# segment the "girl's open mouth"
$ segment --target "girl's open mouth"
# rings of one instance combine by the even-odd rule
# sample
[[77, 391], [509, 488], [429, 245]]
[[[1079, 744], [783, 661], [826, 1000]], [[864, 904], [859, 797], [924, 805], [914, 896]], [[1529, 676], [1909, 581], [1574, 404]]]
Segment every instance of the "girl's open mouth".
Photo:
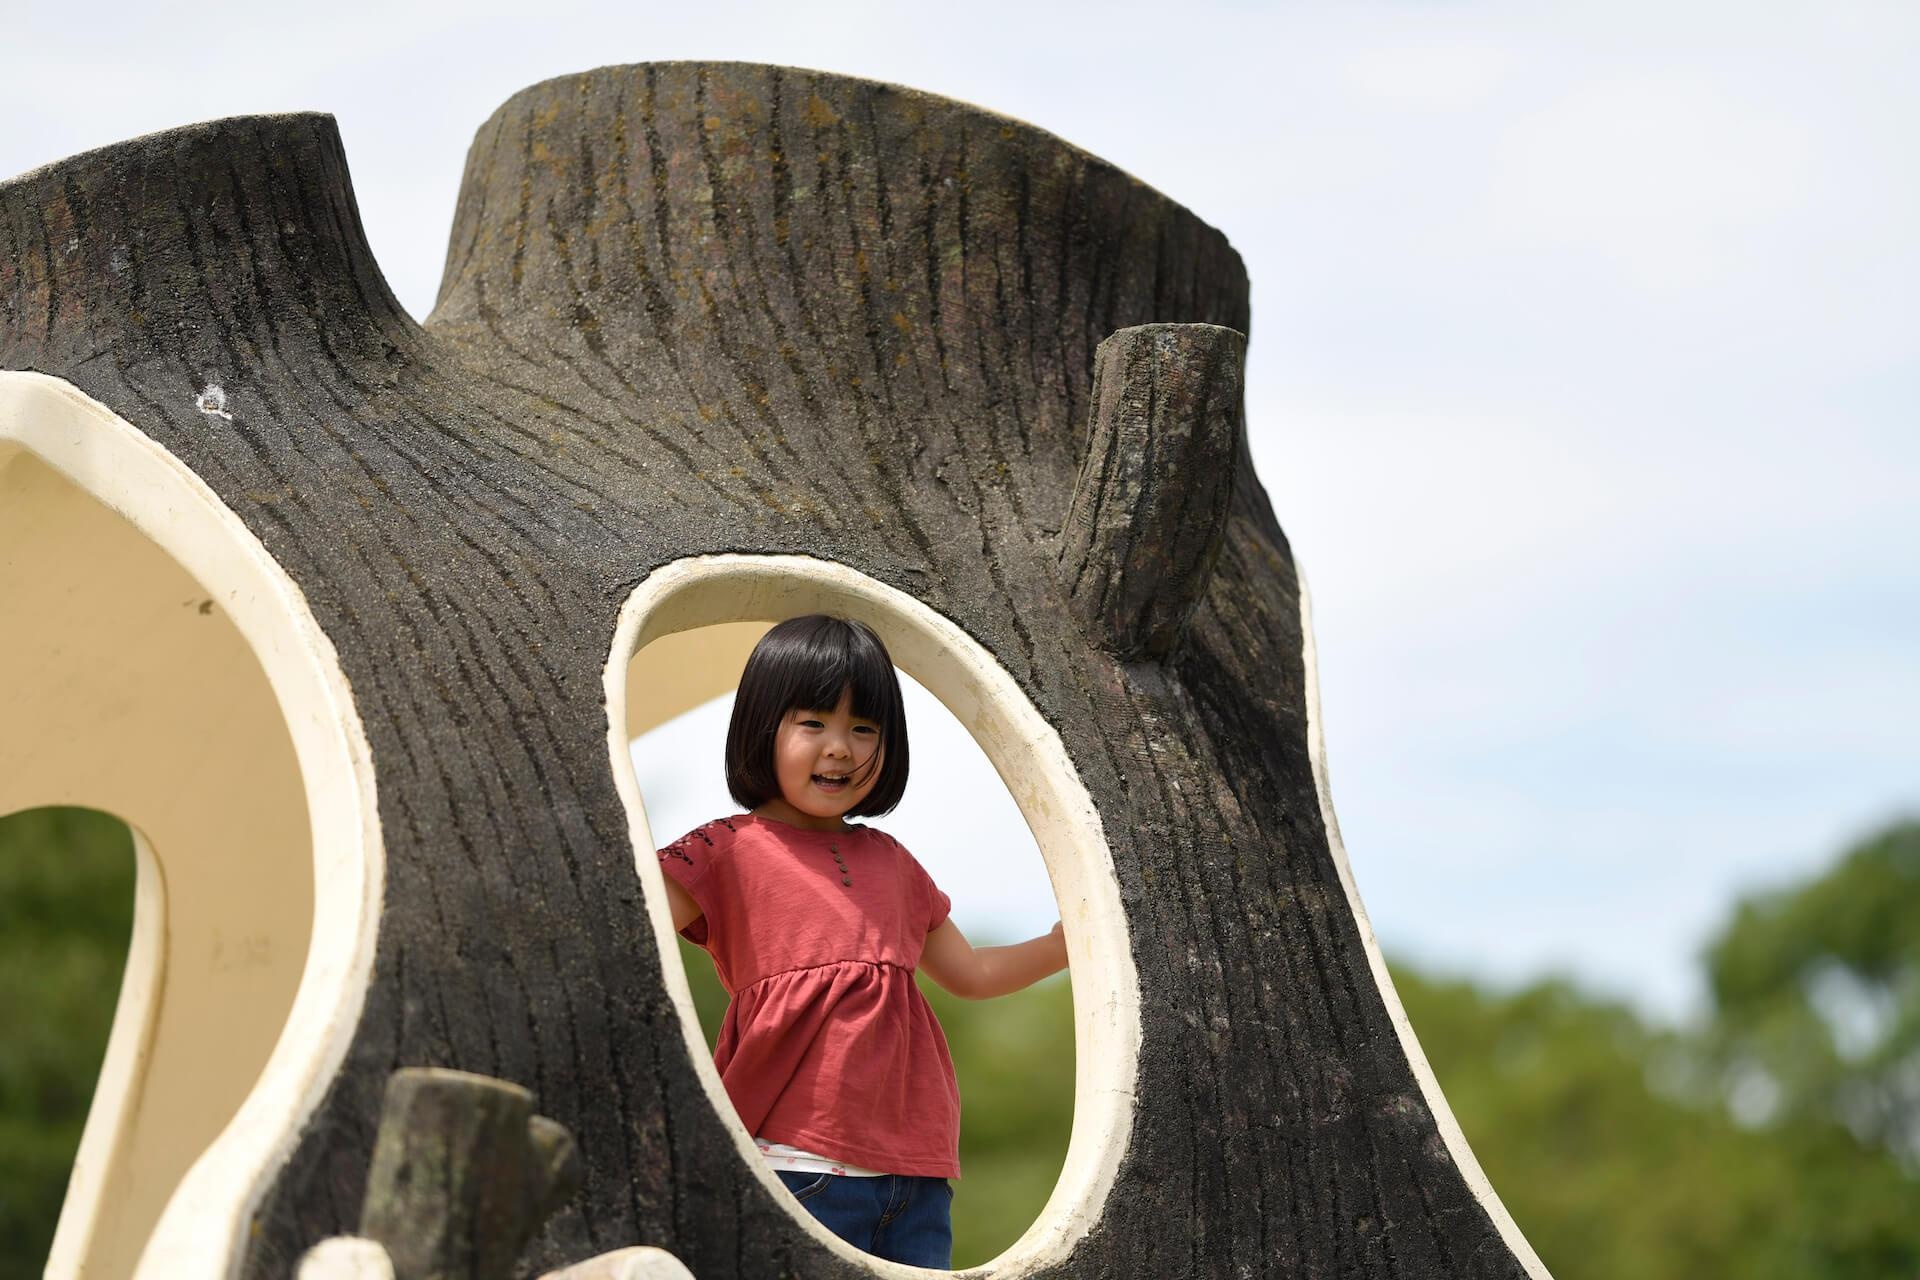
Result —
[[844, 788], [850, 781], [849, 775], [829, 775], [815, 774], [810, 776], [813, 784], [823, 790], [836, 791]]

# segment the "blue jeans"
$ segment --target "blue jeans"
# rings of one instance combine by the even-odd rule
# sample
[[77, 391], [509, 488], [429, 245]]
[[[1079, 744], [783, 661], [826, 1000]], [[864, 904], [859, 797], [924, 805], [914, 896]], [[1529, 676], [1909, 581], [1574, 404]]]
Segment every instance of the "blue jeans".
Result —
[[900, 1175], [854, 1177], [812, 1172], [775, 1171], [784, 1185], [828, 1230], [856, 1248], [886, 1260], [939, 1269], [951, 1268], [952, 1241], [950, 1218], [952, 1191], [946, 1179]]

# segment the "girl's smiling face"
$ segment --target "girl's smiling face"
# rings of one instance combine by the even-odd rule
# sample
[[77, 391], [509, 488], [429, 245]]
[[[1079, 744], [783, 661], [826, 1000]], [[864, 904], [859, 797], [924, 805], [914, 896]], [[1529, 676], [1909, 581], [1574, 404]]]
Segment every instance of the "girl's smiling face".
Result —
[[756, 808], [756, 814], [803, 827], [830, 829], [842, 826], [842, 816], [869, 795], [879, 777], [880, 731], [877, 722], [853, 714], [851, 689], [843, 690], [835, 707], [829, 710], [795, 708], [787, 712], [778, 726], [773, 747], [775, 774], [782, 795]]

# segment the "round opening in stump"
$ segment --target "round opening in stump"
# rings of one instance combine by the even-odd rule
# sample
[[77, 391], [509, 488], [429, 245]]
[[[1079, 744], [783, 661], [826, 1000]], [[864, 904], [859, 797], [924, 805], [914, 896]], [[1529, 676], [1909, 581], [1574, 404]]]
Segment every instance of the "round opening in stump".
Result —
[[[607, 673], [610, 740], [669, 986], [681, 1010], [689, 1054], [741, 1157], [811, 1234], [883, 1274], [921, 1274], [848, 1249], [787, 1199], [736, 1116], [710, 1059], [710, 1040], [726, 1003], [707, 958], [674, 936], [655, 848], [693, 826], [739, 808], [726, 793], [721, 762], [730, 698], [749, 652], [773, 621], [818, 611], [852, 617], [876, 629], [906, 680], [914, 762], [906, 800], [892, 817], [870, 820], [906, 845], [953, 900], [954, 920], [970, 930], [966, 886], [1002, 874], [1001, 902], [1021, 902], [1043, 933], [1056, 915], [1065, 922], [1071, 978], [977, 1005], [950, 999], [923, 981], [952, 1043], [962, 1096], [962, 1179], [955, 1196], [955, 1267], [989, 1264], [995, 1274], [1018, 1274], [1060, 1258], [1097, 1217], [1128, 1137], [1139, 1034], [1138, 997], [1111, 861], [1092, 805], [1055, 734], [998, 662], [953, 623], [914, 599], [840, 565], [802, 557], [719, 555], [677, 561], [650, 575], [626, 605]], [[1029, 834], [1014, 848], [981, 849], [968, 844], [964, 808], [1004, 804]], [[993, 1096], [1050, 1051], [1059, 1079], [1049, 1095], [1044, 1066], [1015, 1102], [995, 1106]], [[943, 822], [951, 829], [946, 839], [913, 835]], [[935, 772], [958, 756], [955, 775]]]

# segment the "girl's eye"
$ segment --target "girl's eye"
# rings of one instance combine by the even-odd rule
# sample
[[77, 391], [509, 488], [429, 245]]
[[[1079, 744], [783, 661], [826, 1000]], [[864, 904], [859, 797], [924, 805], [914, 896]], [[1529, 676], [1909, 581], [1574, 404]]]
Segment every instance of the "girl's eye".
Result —
[[795, 721], [800, 727], [811, 728], [819, 728], [824, 727], [822, 722], [816, 719], [808, 718], [803, 718]]
[[879, 732], [876, 726], [868, 725], [855, 725], [853, 728], [855, 733], [871, 735], [875, 735]]

